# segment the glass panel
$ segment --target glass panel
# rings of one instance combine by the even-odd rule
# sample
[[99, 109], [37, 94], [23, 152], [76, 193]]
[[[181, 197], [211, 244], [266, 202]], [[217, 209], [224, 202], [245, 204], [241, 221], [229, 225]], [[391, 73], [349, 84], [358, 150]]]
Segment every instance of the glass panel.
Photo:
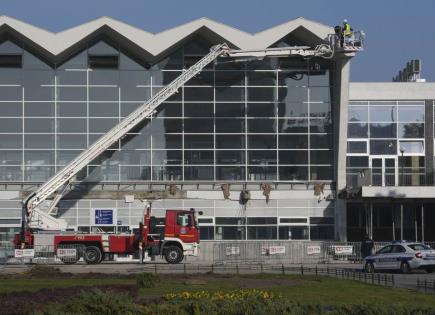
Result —
[[58, 87], [57, 90], [57, 99], [60, 101], [86, 101], [87, 99], [87, 88], [85, 87]]
[[280, 119], [278, 120], [279, 132], [282, 133], [308, 133], [308, 119]]
[[228, 164], [233, 165], [244, 164], [245, 162], [245, 151], [216, 151], [216, 164]]
[[0, 117], [21, 117], [22, 115], [22, 102], [10, 103], [6, 103], [2, 102], [1, 104], [0, 102]]
[[420, 154], [424, 153], [424, 145], [423, 141], [400, 141], [399, 144], [399, 148], [405, 152], [405, 154], [413, 153]]
[[57, 128], [59, 133], [86, 133], [87, 129], [87, 121], [84, 117], [83, 119], [77, 118], [59, 118], [61, 119], [57, 119]]
[[182, 167], [180, 166], [157, 166], [152, 168], [152, 179], [158, 181], [181, 181], [182, 179]]
[[87, 136], [85, 135], [58, 135], [57, 138], [57, 147], [60, 149], [85, 149], [87, 146]]
[[332, 165], [333, 163], [333, 151], [331, 150], [311, 150], [310, 153], [310, 163], [312, 164], [329, 165], [327, 164]]
[[86, 85], [87, 83], [87, 72], [85, 71], [67, 71], [57, 70], [56, 73], [57, 81], [57, 85]]
[[184, 100], [187, 101], [207, 101], [212, 102], [214, 99], [214, 89], [211, 87], [185, 87], [184, 90]]
[[182, 164], [182, 151], [172, 151], [174, 150], [168, 151], [162, 151], [158, 150], [160, 151], [152, 151], [152, 164], [155, 165], [175, 165]]
[[24, 89], [24, 96], [25, 100], [30, 101], [54, 101], [54, 81], [55, 77], [53, 71], [33, 70], [23, 71]]
[[348, 111], [348, 121], [351, 122], [367, 122], [368, 120], [368, 106], [349, 106]]
[[87, 114], [87, 107], [86, 103], [59, 103], [61, 102], [57, 103], [57, 116], [66, 117], [85, 117]]
[[23, 179], [23, 174], [22, 167], [18, 166], [5, 166], [1, 165], [0, 168], [0, 180], [3, 181], [22, 181]]
[[102, 133], [106, 132], [116, 125], [118, 123], [118, 119], [112, 119], [106, 118], [108, 119], [99, 118], [95, 118], [97, 119], [89, 119], [89, 132], [92, 133]]
[[241, 102], [245, 100], [244, 95], [244, 88], [242, 87], [216, 87], [215, 90], [216, 97], [216, 101], [227, 101], [232, 102], [236, 101], [237, 102]]
[[248, 169], [248, 180], [252, 181], [269, 180], [276, 180], [277, 178], [277, 168], [274, 166], [269, 167], [263, 166], [253, 167], [255, 166], [249, 166]]
[[280, 226], [279, 229], [279, 239], [282, 240], [304, 240], [308, 239], [309, 235], [308, 230], [308, 226]]
[[261, 150], [257, 151], [248, 151], [248, 163], [250, 164], [271, 165], [277, 164], [277, 154], [276, 150]]
[[290, 87], [284, 88], [282, 87], [278, 88], [278, 101], [280, 102], [301, 103], [308, 102], [308, 88], [304, 87], [292, 87], [288, 86]]
[[213, 117], [214, 107], [213, 103], [185, 103], [184, 106], [184, 116], [187, 117]]
[[184, 179], [187, 180], [213, 180], [214, 178], [213, 169], [212, 167], [202, 166], [196, 167], [191, 166], [187, 167], [184, 167]]
[[55, 122], [53, 119], [45, 118], [25, 118], [24, 121], [24, 131], [27, 133], [50, 133], [54, 132], [54, 126]]
[[218, 86], [222, 87], [235, 86], [243, 86], [245, 81], [245, 72], [243, 71], [216, 71], [215, 74], [215, 81], [216, 79], [215, 85]]
[[249, 135], [248, 138], [248, 148], [251, 149], [276, 149], [277, 146], [276, 135]]
[[0, 86], [0, 101], [21, 101], [23, 92], [22, 91], [22, 87], [10, 86]]
[[30, 167], [24, 167], [24, 180], [26, 181], [30, 181], [43, 182], [47, 181], [50, 177], [54, 175], [55, 170], [54, 166], [50, 167], [44, 166], [32, 166]]
[[275, 86], [276, 84], [276, 72], [272, 71], [247, 71], [248, 85], [253, 86]]
[[4, 134], [0, 134], [0, 149], [18, 149], [22, 148], [22, 135], [18, 135], [12, 134], [14, 135]]
[[201, 149], [213, 148], [214, 146], [213, 135], [185, 135], [184, 138], [184, 145], [185, 149], [192, 149], [196, 148]]
[[313, 149], [332, 149], [333, 145], [333, 143], [332, 134], [328, 134], [326, 135], [311, 135], [310, 138], [310, 148]]
[[[282, 71], [278, 72], [279, 85], [282, 86], [295, 87], [299, 86], [299, 87], [308, 85], [308, 80], [307, 71], [305, 70], [298, 70], [294, 69], [296, 70], [286, 71]], [[283, 64], [282, 62], [284, 61], [281, 61], [281, 68]], [[288, 65], [292, 68], [293, 66]]]
[[216, 168], [216, 180], [227, 180], [236, 181], [245, 180], [245, 169], [244, 167], [230, 166], [219, 166], [217, 167]]
[[332, 226], [310, 226], [310, 236], [311, 240], [330, 240], [334, 239], [334, 227]]
[[399, 124], [399, 135], [397, 135], [401, 138], [424, 138], [424, 124], [408, 123], [403, 123]]
[[248, 103], [247, 112], [247, 116], [250, 117], [275, 117], [276, 109], [276, 105], [273, 103]]
[[347, 149], [347, 153], [361, 153], [366, 154], [367, 152], [367, 142], [363, 141], [364, 142], [360, 142], [352, 141], [353, 142], [348, 142]]
[[248, 87], [247, 91], [248, 95], [248, 101], [255, 102], [271, 102], [275, 101], [276, 89], [275, 87]]
[[298, 151], [279, 151], [279, 164], [302, 165], [307, 165], [308, 163], [308, 151], [296, 150]]
[[211, 133], [213, 132], [214, 124], [214, 120], [212, 119], [201, 119], [197, 118], [199, 119], [185, 119], [184, 122], [184, 132], [189, 133]]
[[54, 136], [52, 135], [37, 135], [25, 134], [24, 137], [24, 148], [27, 149], [54, 149]]
[[244, 123], [245, 123], [243, 119], [217, 119], [215, 120], [216, 128], [216, 132], [219, 133], [244, 133]]
[[0, 151], [0, 165], [7, 166], [18, 166], [22, 164], [23, 157], [22, 155], [22, 151], [20, 150], [4, 150]]
[[396, 114], [396, 106], [371, 106], [369, 107], [370, 117], [370, 121], [373, 122], [395, 122], [397, 121]]
[[90, 102], [89, 105], [89, 116], [92, 117], [118, 117], [119, 113], [119, 104], [117, 103], [108, 103], [110, 102], [104, 103], [94, 103]]
[[89, 71], [89, 85], [118, 85], [119, 79], [119, 71], [117, 70], [104, 70], [100, 69], [100, 70]]
[[121, 176], [121, 180], [150, 180], [151, 178], [151, 167], [147, 166], [120, 166]]
[[214, 152], [212, 151], [203, 151], [195, 150], [193, 151], [188, 150], [184, 151], [184, 156], [185, 164], [202, 164], [204, 165], [209, 164], [213, 164], [214, 160]]
[[398, 106], [398, 120], [401, 122], [419, 122], [424, 123], [424, 119], [425, 113], [424, 106]]
[[388, 155], [397, 154], [397, 145], [396, 140], [371, 140], [370, 143], [370, 154], [375, 155], [381, 155], [385, 154]]
[[53, 165], [54, 163], [54, 151], [45, 150], [41, 151], [37, 150], [27, 150], [29, 151], [24, 151], [24, 163], [27, 165]]
[[245, 232], [243, 227], [235, 226], [216, 226], [215, 231], [216, 231], [215, 238], [217, 240], [239, 240], [244, 238], [244, 232]]
[[277, 230], [276, 226], [248, 226], [248, 239], [265, 240], [276, 240], [277, 238]]
[[22, 131], [22, 119], [8, 118], [0, 118], [0, 133], [21, 133]]
[[368, 138], [368, 124], [349, 123], [348, 126], [348, 137], [351, 138]]
[[275, 133], [276, 131], [276, 119], [249, 119], [248, 122], [248, 132], [253, 133]]
[[308, 178], [308, 167], [292, 166], [280, 166], [279, 169], [279, 178], [280, 180], [293, 181], [302, 181], [300, 180], [306, 181]]
[[306, 135], [292, 135], [288, 134], [290, 135], [279, 135], [279, 148], [282, 149], [307, 149], [308, 147], [308, 136]]
[[0, 72], [0, 84], [11, 85], [21, 85], [22, 83], [22, 73], [21, 69], [14, 69], [2, 68]]
[[89, 87], [89, 100], [92, 101], [107, 101], [118, 102], [119, 98], [119, 88], [117, 87]]
[[397, 136], [396, 130], [397, 126], [398, 125], [394, 123], [394, 124], [379, 123], [377, 124], [370, 124], [370, 137], [373, 138], [396, 138]]
[[65, 165], [68, 163], [82, 152], [81, 150], [71, 150], [63, 151], [59, 150], [58, 152], [57, 150], [57, 164], [60, 165]]
[[310, 169], [310, 179], [313, 180], [333, 180], [333, 167], [329, 166], [311, 166]]
[[243, 135], [216, 135], [216, 148], [219, 149], [241, 149], [245, 148], [245, 136]]
[[245, 104], [243, 103], [216, 103], [216, 117], [244, 117], [245, 115]]
[[54, 116], [54, 103], [43, 103], [39, 102], [37, 103], [25, 102], [24, 109], [24, 114], [25, 116], [36, 117], [47, 117]]
[[181, 149], [182, 147], [182, 135], [170, 135], [166, 134], [154, 135], [153, 133], [152, 137], [153, 141], [152, 147], [153, 145], [153, 149]]

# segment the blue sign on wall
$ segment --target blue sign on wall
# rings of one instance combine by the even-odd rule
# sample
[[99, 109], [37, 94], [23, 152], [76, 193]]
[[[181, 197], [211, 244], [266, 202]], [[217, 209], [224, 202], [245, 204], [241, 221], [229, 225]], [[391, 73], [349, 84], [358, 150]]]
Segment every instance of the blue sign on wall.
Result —
[[111, 209], [96, 209], [95, 212], [95, 224], [98, 225], [112, 225], [113, 223], [113, 210]]

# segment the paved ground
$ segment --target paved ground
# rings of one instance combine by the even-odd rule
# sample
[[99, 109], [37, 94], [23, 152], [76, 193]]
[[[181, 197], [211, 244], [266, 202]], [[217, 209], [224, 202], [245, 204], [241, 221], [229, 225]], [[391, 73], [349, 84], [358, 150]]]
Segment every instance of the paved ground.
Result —
[[[366, 282], [409, 289], [417, 289], [435, 293], [435, 274], [429, 274], [423, 271], [415, 271], [411, 274], [406, 275], [397, 273], [375, 273], [373, 280], [371, 274], [359, 273], [362, 269], [362, 264], [333, 264], [303, 265], [303, 269], [300, 265], [285, 265], [283, 270], [283, 265], [274, 265], [244, 264], [236, 265], [232, 264], [222, 265], [200, 264], [188, 264], [170, 265], [162, 262], [154, 263], [148, 263], [141, 265], [137, 263], [112, 263], [106, 262], [99, 265], [88, 265], [81, 263], [73, 265], [50, 265], [60, 269], [62, 272], [75, 273], [96, 273], [119, 274], [132, 274], [142, 272], [173, 273], [205, 273], [209, 272], [220, 273], [239, 273], [243, 274], [264, 272], [267, 273], [304, 274], [316, 274], [316, 265], [317, 267], [317, 273], [342, 278], [353, 279]], [[33, 265], [0, 265], [0, 274], [17, 274], [25, 271]]]

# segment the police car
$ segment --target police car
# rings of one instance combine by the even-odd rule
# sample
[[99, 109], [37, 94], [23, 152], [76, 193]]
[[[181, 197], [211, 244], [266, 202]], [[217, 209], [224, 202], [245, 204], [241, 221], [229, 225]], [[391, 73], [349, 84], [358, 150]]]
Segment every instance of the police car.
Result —
[[408, 273], [415, 269], [423, 269], [430, 273], [435, 272], [435, 250], [424, 244], [415, 242], [399, 241], [395, 241], [379, 250], [374, 254], [366, 257], [363, 261], [364, 271], [371, 273], [376, 271], [374, 270], [398, 270], [404, 273]]

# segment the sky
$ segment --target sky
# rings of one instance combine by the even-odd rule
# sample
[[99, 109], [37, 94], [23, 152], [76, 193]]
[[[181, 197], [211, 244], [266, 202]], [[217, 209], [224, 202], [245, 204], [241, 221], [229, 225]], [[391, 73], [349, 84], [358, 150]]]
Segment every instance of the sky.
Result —
[[409, 59], [422, 59], [422, 77], [435, 82], [435, 25], [433, 21], [435, 10], [435, 0], [362, 0], [358, 1], [326, 0], [222, 0], [215, 1], [205, 0], [160, 0], [156, 1], [146, 0], [0, 0], [0, 14], [9, 16], [54, 32], [58, 32], [102, 16], [109, 16], [145, 30], [155, 33], [168, 29], [201, 17], [207, 17], [251, 33], [255, 33], [299, 17], [303, 17], [332, 26], [340, 24], [344, 17], [348, 19], [354, 30], [363, 30], [367, 33], [366, 49], [354, 58], [351, 65], [351, 82], [368, 81], [390, 81], [406, 63]]

